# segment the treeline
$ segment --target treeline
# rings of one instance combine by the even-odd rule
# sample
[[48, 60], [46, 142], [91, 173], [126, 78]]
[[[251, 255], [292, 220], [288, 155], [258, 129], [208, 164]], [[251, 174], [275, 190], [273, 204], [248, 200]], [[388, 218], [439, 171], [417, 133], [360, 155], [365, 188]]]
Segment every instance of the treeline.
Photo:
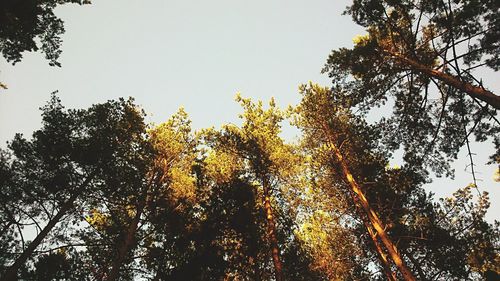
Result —
[[[182, 109], [165, 123], [153, 127], [145, 125], [143, 112], [130, 100], [111, 101], [83, 110], [66, 110], [55, 95], [42, 110], [43, 125], [29, 140], [18, 134], [1, 154], [0, 268], [3, 273], [1, 280], [220, 280], [437, 280], [493, 278], [498, 270], [499, 227], [483, 220], [489, 204], [486, 192], [473, 201], [471, 185], [459, 189], [451, 198], [435, 201], [422, 187], [428, 178], [421, 168], [408, 163], [398, 167], [389, 167], [390, 150], [383, 146], [380, 125], [371, 125], [342, 104], [343, 95], [313, 84], [301, 86], [302, 102], [296, 107], [281, 111], [272, 99], [268, 106], [238, 97], [243, 109], [241, 126], [230, 125], [193, 132], [187, 115]], [[289, 118], [303, 133], [300, 143], [289, 144], [280, 137], [281, 123]]]
[[[462, 1], [425, 0], [411, 1], [354, 0], [347, 11], [356, 23], [366, 28], [368, 34], [355, 37], [353, 48], [334, 50], [330, 55], [323, 71], [332, 78], [333, 86], [323, 87], [310, 83], [300, 87], [301, 103], [285, 110], [278, 108], [273, 99], [267, 105], [237, 96], [243, 109], [242, 124], [193, 131], [187, 114], [181, 110], [159, 126], [146, 125], [143, 112], [131, 99], [111, 101], [80, 110], [65, 109], [55, 94], [42, 111], [42, 127], [29, 138], [17, 134], [0, 153], [0, 281], [25, 280], [498, 280], [500, 269], [500, 225], [487, 223], [484, 218], [490, 204], [487, 193], [478, 188], [470, 140], [493, 143], [496, 151], [491, 157], [491, 164], [500, 164], [500, 123], [497, 116], [500, 100], [476, 74], [485, 69], [500, 70], [500, 3], [492, 0]], [[29, 1], [30, 13], [22, 13], [15, 1], [7, 1], [0, 10], [0, 51], [10, 62], [20, 61], [22, 51], [36, 50], [39, 39], [50, 63], [57, 65], [63, 23], [51, 13], [56, 4], [88, 1]], [[450, 165], [461, 149], [466, 149], [472, 175], [471, 183], [457, 183], [457, 190], [450, 198], [436, 199], [422, 188], [433, 175], [454, 175]], [[301, 131], [300, 139], [292, 143], [280, 137], [282, 122], [290, 122]], [[401, 166], [390, 166], [388, 162], [396, 151], [402, 153]], [[384, 118], [368, 121], [368, 116], [377, 110], [387, 111]], [[39, 27], [51, 26], [53, 32], [45, 33]], [[20, 25], [24, 31], [33, 30], [19, 37]]]

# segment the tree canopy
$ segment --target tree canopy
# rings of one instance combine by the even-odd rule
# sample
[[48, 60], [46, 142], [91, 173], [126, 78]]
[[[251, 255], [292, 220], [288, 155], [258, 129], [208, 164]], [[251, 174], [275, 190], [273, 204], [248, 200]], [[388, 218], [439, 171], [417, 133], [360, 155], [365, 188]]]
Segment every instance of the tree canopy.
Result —
[[51, 66], [60, 66], [58, 59], [61, 53], [61, 47], [62, 41], [60, 36], [65, 32], [63, 21], [55, 15], [53, 10], [59, 5], [70, 3], [83, 4], [90, 4], [89, 0], [65, 0], [61, 1], [45, 0], [25, 0], [21, 1], [13, 0], [5, 0], [0, 3], [0, 51], [5, 59], [10, 62], [15, 63], [21, 61], [23, 52], [40, 51], [44, 53], [46, 58]]
[[[66, 110], [55, 95], [42, 110], [43, 125], [28, 139], [18, 134], [1, 153], [0, 180], [1, 217], [0, 258], [1, 280], [138, 280], [337, 280], [382, 279], [399, 280], [480, 279], [498, 276], [498, 224], [490, 224], [483, 219], [490, 203], [486, 193], [475, 199], [471, 194], [472, 186], [461, 189], [452, 197], [436, 201], [422, 187], [428, 176], [410, 165], [388, 168], [389, 149], [378, 140], [383, 131], [378, 124], [369, 125], [361, 114], [352, 112], [342, 105], [342, 95], [313, 83], [301, 86], [302, 102], [295, 108], [280, 110], [272, 99], [268, 105], [238, 96], [237, 100], [243, 107], [242, 126], [230, 125], [193, 132], [188, 115], [182, 109], [163, 124], [155, 126], [145, 124], [143, 111], [130, 100], [111, 101], [82, 110]], [[288, 143], [280, 135], [282, 123], [288, 118], [304, 133], [300, 143]]]
[[[355, 37], [352, 49], [342, 48], [331, 53], [323, 70], [333, 79], [333, 85], [325, 87], [311, 82], [299, 86], [300, 103], [281, 109], [272, 97], [267, 104], [237, 95], [235, 101], [241, 105], [240, 123], [194, 130], [188, 115], [182, 107], [162, 124], [147, 124], [145, 111], [131, 98], [112, 100], [81, 109], [66, 109], [55, 92], [41, 109], [42, 125], [28, 138], [19, 133], [0, 150], [0, 281], [31, 280], [305, 280], [498, 280], [500, 276], [500, 223], [486, 221], [485, 216], [491, 203], [487, 192], [479, 190], [474, 173], [471, 182], [454, 183], [456, 192], [445, 198], [438, 198], [425, 187], [433, 174], [453, 176], [450, 163], [465, 146], [473, 168], [473, 159], [469, 144], [471, 135], [479, 142], [492, 141], [497, 149], [491, 163], [500, 164], [500, 124], [496, 116], [500, 106], [499, 99], [479, 77], [481, 67], [499, 71], [499, 1], [422, 0], [413, 1], [354, 0], [346, 11], [368, 34]], [[51, 12], [57, 5], [84, 1], [6, 1], [0, 5], [0, 49], [7, 60], [16, 63], [25, 51], [43, 50], [51, 64], [58, 65], [63, 22]], [[281, 134], [287, 121], [301, 132], [295, 141], [286, 140]], [[381, 107], [389, 110], [387, 115], [375, 120], [369, 115]], [[404, 150], [398, 166], [391, 165], [398, 149]]]
[[[498, 15], [500, 10], [499, 1], [392, 1], [370, 0], [366, 1], [354, 1], [346, 11], [355, 22], [366, 29], [367, 34], [355, 37], [353, 49], [343, 48], [332, 51], [323, 70], [333, 79], [334, 89], [347, 93], [347, 106], [368, 110], [382, 106], [393, 107], [393, 114], [382, 121], [385, 127], [388, 142], [393, 148], [404, 147], [406, 159], [416, 164], [424, 164], [440, 174], [449, 173], [448, 160], [456, 158], [460, 147], [469, 146], [470, 135], [475, 135], [477, 141], [484, 141], [489, 138], [494, 140], [498, 152], [492, 156], [492, 162], [498, 162], [499, 134], [500, 123], [496, 113], [500, 106], [500, 96], [488, 90], [488, 82], [481, 78], [481, 70], [488, 69], [495, 71], [499, 69], [500, 27]], [[401, 141], [393, 143], [394, 138]]]

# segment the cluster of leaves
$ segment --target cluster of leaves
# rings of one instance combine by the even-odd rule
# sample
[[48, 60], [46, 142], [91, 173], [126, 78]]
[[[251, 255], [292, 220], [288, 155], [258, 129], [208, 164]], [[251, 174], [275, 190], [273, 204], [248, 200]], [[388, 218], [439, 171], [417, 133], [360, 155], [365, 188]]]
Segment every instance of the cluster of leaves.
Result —
[[[0, 3], [0, 53], [7, 61], [13, 64], [21, 61], [25, 52], [35, 52], [40, 51], [45, 54], [50, 66], [61, 66], [59, 59], [62, 52], [61, 48], [62, 42], [61, 36], [65, 31], [63, 20], [57, 17], [54, 12], [55, 8], [61, 5], [71, 3], [82, 5], [92, 3], [88, 0], [25, 0], [21, 1], [13, 0], [2, 0]], [[0, 89], [8, 89], [7, 85], [0, 81]]]

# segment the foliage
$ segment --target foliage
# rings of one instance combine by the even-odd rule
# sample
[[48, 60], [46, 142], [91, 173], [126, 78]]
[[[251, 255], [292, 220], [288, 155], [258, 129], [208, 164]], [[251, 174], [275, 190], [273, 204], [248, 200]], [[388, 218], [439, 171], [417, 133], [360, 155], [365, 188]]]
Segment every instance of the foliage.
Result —
[[[15, 273], [24, 280], [64, 279], [69, 280], [225, 280], [269, 280], [280, 278], [295, 280], [336, 280], [383, 279], [384, 267], [356, 201], [347, 187], [338, 159], [332, 158], [331, 144], [338, 146], [354, 178], [358, 181], [372, 208], [387, 226], [386, 232], [395, 240], [408, 266], [419, 279], [467, 279], [496, 278], [498, 271], [498, 224], [488, 224], [484, 219], [489, 203], [486, 193], [473, 204], [472, 185], [460, 190], [451, 198], [437, 202], [421, 188], [427, 179], [427, 173], [410, 165], [388, 168], [390, 149], [379, 140], [383, 130], [376, 124], [367, 124], [361, 113], [355, 113], [345, 106], [349, 101], [349, 96], [311, 83], [300, 87], [302, 102], [295, 108], [282, 112], [272, 99], [267, 109], [259, 102], [237, 97], [243, 108], [241, 127], [230, 125], [193, 132], [188, 115], [182, 109], [163, 124], [153, 127], [144, 124], [142, 111], [129, 100], [111, 101], [82, 110], [66, 110], [56, 96], [42, 109], [43, 123], [30, 140], [18, 134], [1, 153], [0, 172], [0, 258], [2, 274], [6, 274], [16, 261], [21, 261]], [[286, 143], [280, 136], [282, 122], [289, 115], [304, 134], [299, 144]], [[32, 242], [25, 238], [30, 229], [37, 229], [40, 233]]]
[[[347, 190], [345, 181], [338, 165], [338, 160], [332, 157], [331, 144], [338, 146], [354, 177], [358, 181], [370, 204], [385, 224], [387, 232], [397, 244], [411, 270], [422, 280], [449, 279], [471, 279], [483, 277], [489, 269], [490, 274], [497, 272], [498, 256], [497, 225], [488, 224], [484, 219], [485, 211], [489, 205], [487, 193], [478, 198], [478, 205], [472, 204], [471, 187], [457, 192], [454, 199], [444, 200], [445, 204], [435, 204], [431, 194], [427, 194], [422, 187], [427, 178], [425, 173], [408, 165], [392, 168], [388, 167], [387, 148], [378, 142], [380, 130], [374, 125], [367, 125], [361, 117], [342, 106], [346, 99], [341, 93], [334, 93], [330, 90], [314, 84], [300, 86], [303, 100], [295, 110], [295, 123], [304, 131], [304, 147], [312, 157], [315, 174], [314, 178], [323, 198], [316, 201], [326, 200], [325, 195], [333, 196], [337, 201], [327, 201], [326, 207], [334, 208], [338, 218], [343, 224], [345, 231], [349, 231], [361, 238], [357, 245], [346, 246], [352, 251], [357, 248], [367, 253], [372, 262], [378, 263], [372, 240], [367, 235], [363, 217], [355, 207], [357, 202]], [[325, 234], [325, 223], [318, 223], [318, 214], [305, 224], [302, 233], [307, 242], [316, 244], [316, 251], [325, 245], [320, 241], [307, 237], [308, 231], [316, 230], [319, 234], [318, 239]], [[341, 245], [335, 245], [328, 254], [332, 254], [345, 248], [345, 242]], [[473, 260], [481, 261], [482, 266], [474, 265]], [[477, 243], [483, 245], [481, 250], [475, 250]], [[479, 253], [480, 258], [475, 258], [475, 253]], [[320, 251], [319, 255], [325, 255], [325, 251]], [[320, 217], [324, 220], [324, 212]], [[344, 257], [350, 256], [345, 252]], [[323, 260], [329, 259], [323, 256]]]
[[[448, 160], [456, 158], [460, 148], [469, 144], [469, 135], [474, 134], [477, 141], [484, 141], [489, 138], [498, 138], [500, 123], [496, 115], [500, 98], [485, 89], [487, 82], [475, 76], [480, 69], [489, 68], [498, 71], [499, 25], [497, 16], [500, 8], [497, 1], [449, 1], [435, 0], [409, 1], [355, 0], [347, 10], [355, 22], [368, 30], [368, 34], [355, 37], [353, 49], [342, 48], [332, 51], [323, 70], [333, 79], [333, 88], [348, 96], [348, 106], [367, 111], [380, 107], [393, 107], [392, 116], [384, 116], [380, 122], [383, 127], [385, 141], [393, 149], [404, 148], [406, 162], [431, 168], [439, 175], [452, 175]], [[475, 89], [474, 93], [466, 89]]]
[[[15, 238], [5, 243], [15, 244], [5, 253], [9, 256], [2, 265], [2, 269], [15, 260], [10, 274], [14, 274], [18, 267], [35, 254], [35, 250], [42, 251], [71, 242], [75, 231], [82, 220], [85, 207], [93, 204], [105, 195], [107, 200], [122, 200], [121, 195], [132, 192], [148, 167], [151, 150], [144, 138], [145, 130], [142, 113], [133, 105], [132, 100], [119, 100], [93, 106], [87, 110], [66, 110], [54, 94], [51, 100], [42, 110], [43, 127], [34, 133], [30, 141], [19, 134], [9, 144], [9, 152], [3, 152], [5, 161], [2, 165], [7, 177], [1, 181], [2, 216], [7, 218], [2, 232]], [[29, 243], [23, 236], [25, 226], [37, 232], [35, 239]]]
[[[498, 280], [500, 270], [500, 223], [486, 223], [485, 216], [490, 204], [487, 192], [472, 195], [477, 186], [471, 183], [447, 198], [437, 200], [423, 188], [432, 170], [439, 175], [452, 173], [449, 163], [463, 146], [469, 147], [469, 136], [474, 133], [477, 141], [493, 140], [499, 147], [498, 97], [484, 87], [472, 70], [483, 67], [499, 70], [498, 41], [499, 35], [498, 0], [461, 1], [424, 0], [416, 1], [354, 0], [347, 11], [356, 23], [366, 28], [368, 34], [355, 37], [353, 49], [343, 48], [332, 52], [324, 69], [333, 78], [334, 86], [327, 88], [311, 83], [298, 87], [302, 98], [297, 106], [282, 111], [272, 98], [267, 105], [237, 95], [236, 100], [242, 107], [242, 125], [229, 124], [194, 132], [188, 115], [182, 108], [161, 125], [146, 125], [143, 111], [129, 98], [93, 105], [87, 109], [65, 109], [55, 94], [42, 110], [42, 127], [29, 138], [17, 134], [0, 153], [0, 280], [320, 280]], [[64, 23], [54, 15], [53, 8], [66, 3], [84, 4], [88, 1], [7, 1], [0, 3], [0, 49], [7, 60], [14, 63], [22, 59], [22, 52], [42, 50], [51, 64], [57, 66]], [[303, 132], [298, 142], [287, 142], [281, 137], [282, 123], [289, 120]], [[392, 114], [370, 123], [366, 120], [376, 107], [394, 106]], [[404, 149], [402, 166], [389, 167], [389, 160], [398, 148]], [[498, 151], [491, 159], [498, 162]]]
[[[388, 167], [393, 147], [382, 141], [386, 129], [379, 123], [369, 124], [365, 119], [365, 112], [352, 110], [353, 98], [348, 92], [337, 91], [311, 83], [300, 87], [302, 99], [299, 105], [283, 112], [272, 99], [268, 106], [236, 96], [243, 109], [241, 126], [230, 125], [193, 132], [187, 113], [182, 108], [164, 123], [154, 127], [144, 124], [144, 112], [130, 100], [110, 101], [79, 110], [66, 110], [55, 94], [42, 111], [42, 126], [29, 140], [17, 134], [5, 150], [0, 151], [0, 281], [18, 278], [25, 280], [228, 280], [357, 280], [408, 279], [381, 238], [381, 233], [395, 241], [397, 251], [410, 271], [420, 280], [495, 280], [499, 273], [499, 223], [489, 224], [484, 218], [490, 203], [486, 192], [477, 197], [472, 196], [473, 184], [459, 190], [452, 197], [436, 201], [421, 186], [429, 180], [427, 171], [409, 161], [401, 166]], [[280, 136], [282, 123], [288, 116], [303, 133], [299, 143], [288, 143]], [[377, 217], [384, 230], [375, 232], [376, 222], [365, 213], [367, 209]], [[30, 242], [26, 235], [33, 229], [37, 236]], [[360, 200], [366, 200], [365, 210]]]
[[19, 62], [22, 58], [22, 53], [26, 51], [36, 51], [41, 50], [45, 55], [51, 66], [60, 66], [58, 59], [61, 53], [60, 49], [62, 41], [60, 37], [65, 31], [63, 21], [55, 15], [53, 10], [58, 6], [69, 3], [84, 4], [90, 4], [89, 0], [61, 0], [57, 1], [49, 0], [26, 0], [22, 1], [10, 0], [5, 0], [0, 3], [0, 51], [6, 60], [13, 63]]

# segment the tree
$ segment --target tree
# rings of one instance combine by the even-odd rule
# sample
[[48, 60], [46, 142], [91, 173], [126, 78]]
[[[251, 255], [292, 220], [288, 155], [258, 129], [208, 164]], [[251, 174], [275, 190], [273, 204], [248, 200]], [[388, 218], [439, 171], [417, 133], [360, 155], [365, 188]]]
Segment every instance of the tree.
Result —
[[[112, 101], [94, 106], [87, 110], [65, 110], [57, 97], [53, 95], [52, 99], [43, 109], [43, 127], [34, 133], [32, 139], [28, 140], [19, 135], [8, 145], [13, 157], [7, 163], [7, 170], [13, 173], [9, 180], [2, 182], [2, 199], [6, 199], [7, 206], [15, 208], [9, 210], [11, 228], [18, 227], [20, 236], [24, 224], [34, 224], [40, 230], [35, 239], [26, 246], [22, 245], [22, 252], [14, 258], [13, 262], [4, 272], [1, 280], [15, 280], [19, 269], [24, 265], [45, 240], [48, 246], [56, 246], [60, 241], [56, 225], [62, 221], [66, 221], [68, 225], [62, 228], [64, 232], [68, 231], [82, 219], [80, 215], [85, 202], [89, 199], [104, 193], [117, 195], [127, 191], [135, 180], [141, 180], [151, 154], [144, 139], [145, 129], [142, 112], [129, 100]], [[17, 194], [11, 202], [8, 193]]]
[[[481, 278], [487, 270], [491, 270], [491, 265], [496, 263], [495, 246], [498, 242], [495, 232], [499, 228], [494, 224], [489, 224], [483, 219], [489, 204], [488, 197], [486, 192], [477, 198], [477, 203], [473, 203], [471, 193], [473, 186], [469, 186], [456, 192], [452, 198], [442, 199], [438, 205], [431, 192], [427, 193], [422, 187], [423, 179], [406, 165], [401, 167], [385, 168], [367, 190], [366, 195], [383, 220], [387, 223], [391, 236], [397, 242], [402, 254], [407, 260], [408, 265], [416, 275], [419, 280], [433, 280], [440, 279], [453, 280], [458, 279], [477, 280]], [[484, 268], [471, 264], [472, 257], [481, 252], [479, 259]], [[484, 245], [482, 250], [475, 249], [478, 244]]]
[[[498, 251], [500, 242], [499, 237], [499, 223], [497, 220], [492, 224], [485, 221], [485, 215], [490, 205], [488, 194], [484, 191], [482, 195], [477, 197], [477, 203], [473, 202], [472, 190], [474, 189], [475, 185], [469, 185], [459, 189], [449, 198], [441, 199], [435, 205], [436, 213], [435, 220], [431, 219], [430, 223], [436, 224], [438, 228], [444, 229], [457, 243], [452, 246], [462, 247], [462, 255], [457, 254], [449, 254], [445, 258], [452, 258], [460, 259], [460, 264], [451, 269], [451, 271], [459, 269], [464, 272], [464, 278], [479, 280], [496, 280], [500, 275], [500, 256]], [[439, 252], [451, 253], [449, 249], [438, 249]]]
[[142, 167], [146, 172], [140, 177], [129, 179], [123, 176], [119, 182], [110, 181], [105, 184], [116, 187], [109, 190], [119, 189], [121, 194], [105, 192], [87, 202], [85, 216], [89, 227], [80, 232], [81, 239], [88, 245], [87, 255], [92, 267], [98, 269], [93, 272], [94, 278], [101, 280], [132, 280], [136, 278], [149, 278], [156, 280], [163, 278], [171, 265], [176, 263], [178, 256], [168, 247], [169, 243], [179, 243], [175, 237], [189, 236], [187, 228], [176, 226], [174, 220], [180, 224], [189, 222], [191, 218], [189, 213], [195, 200], [195, 180], [192, 168], [195, 159], [197, 142], [191, 131], [189, 120], [185, 111], [181, 110], [166, 122], [148, 130], [145, 141], [151, 152], [151, 159]]
[[5, 0], [0, 3], [0, 51], [6, 60], [13, 63], [19, 62], [22, 58], [22, 53], [26, 51], [36, 51], [41, 50], [45, 55], [51, 66], [60, 66], [58, 59], [61, 53], [60, 49], [62, 41], [60, 37], [64, 32], [64, 28], [63, 21], [55, 16], [53, 10], [59, 5], [70, 3], [85, 4], [90, 4], [89, 0], [65, 0], [61, 1], [41, 0], [43, 1], [31, 0], [20, 1], [12, 0]]
[[[341, 186], [342, 194], [348, 198], [352, 198], [351, 204], [355, 206], [358, 217], [363, 221], [369, 233], [376, 233], [385, 249], [389, 258], [399, 270], [404, 280], [417, 280], [406, 264], [398, 248], [386, 231], [385, 223], [381, 220], [380, 216], [373, 207], [366, 196], [366, 190], [359, 182], [370, 180], [370, 175], [376, 173], [376, 166], [385, 163], [384, 155], [377, 151], [377, 144], [375, 140], [378, 133], [376, 128], [370, 128], [362, 119], [358, 118], [338, 103], [330, 90], [312, 84], [299, 87], [303, 97], [302, 101], [296, 110], [299, 114], [297, 123], [304, 131], [307, 140], [310, 144], [322, 148], [322, 153], [327, 153], [326, 157], [330, 170], [339, 171], [337, 176], [345, 183]], [[380, 260], [384, 268], [388, 271], [390, 266], [386, 261], [385, 252], [379, 252]], [[391, 272], [386, 272], [387, 277], [392, 276]], [[375, 247], [379, 244], [374, 240]]]
[[[384, 121], [388, 143], [395, 148], [403, 145], [406, 151], [405, 158], [413, 164], [431, 166], [439, 175], [450, 171], [447, 159], [456, 158], [459, 148], [469, 143], [469, 137], [473, 132], [479, 142], [491, 137], [499, 144], [498, 134], [500, 125], [495, 113], [500, 107], [500, 97], [485, 88], [485, 81], [475, 76], [478, 69], [490, 69], [497, 71], [500, 66], [499, 54], [500, 23], [497, 15], [500, 7], [497, 1], [454, 1], [432, 0], [409, 1], [356, 0], [345, 12], [352, 16], [353, 21], [367, 29], [368, 34], [354, 38], [355, 45], [352, 49], [342, 48], [331, 53], [323, 71], [333, 78], [334, 88], [344, 91], [350, 96], [349, 106], [367, 110], [384, 104], [388, 101], [394, 104], [393, 115]], [[390, 139], [399, 139], [402, 143], [395, 143]], [[493, 162], [499, 156], [493, 156]]]
[[[493, 274], [498, 252], [495, 248], [498, 241], [496, 234], [499, 226], [489, 224], [484, 221], [484, 214], [489, 205], [487, 193], [478, 198], [478, 204], [472, 204], [471, 186], [456, 193], [456, 199], [443, 200], [446, 204], [435, 204], [431, 194], [427, 194], [421, 186], [427, 181], [427, 174], [410, 165], [392, 168], [388, 167], [389, 150], [379, 143], [381, 129], [376, 125], [368, 125], [361, 116], [351, 112], [341, 104], [345, 100], [341, 93], [334, 93], [330, 90], [311, 84], [300, 88], [304, 98], [296, 110], [298, 115], [296, 122], [304, 133], [305, 148], [317, 162], [315, 171], [323, 171], [330, 180], [324, 182], [321, 186], [325, 194], [332, 194], [350, 201], [347, 208], [357, 220], [353, 220], [354, 230], [361, 237], [366, 249], [376, 256], [382, 269], [388, 280], [411, 279], [411, 275], [394, 275], [393, 268], [399, 259], [411, 274], [419, 280], [452, 279], [475, 279], [488, 273]], [[476, 242], [484, 246], [481, 250], [475, 249]], [[473, 265], [472, 260], [480, 261], [482, 266]], [[377, 228], [377, 224], [383, 225], [382, 232]], [[384, 241], [384, 234], [389, 240]]]
[[209, 138], [215, 139], [214, 144], [224, 151], [228, 151], [244, 160], [245, 169], [259, 186], [259, 195], [261, 199], [266, 221], [266, 238], [269, 243], [274, 269], [275, 280], [284, 280], [284, 268], [282, 256], [284, 249], [280, 247], [279, 230], [279, 222], [280, 218], [276, 215], [279, 203], [283, 204], [283, 200], [280, 195], [286, 190], [286, 186], [291, 184], [289, 180], [293, 175], [299, 159], [294, 153], [294, 148], [286, 144], [279, 136], [281, 128], [280, 122], [285, 118], [284, 113], [278, 108], [272, 99], [269, 104], [269, 109], [264, 110], [262, 102], [252, 103], [250, 99], [244, 99], [238, 95], [236, 99], [244, 107], [244, 112], [240, 117], [244, 120], [241, 128], [231, 125], [224, 126], [222, 132], [210, 132]]
[[154, 148], [155, 156], [153, 164], [149, 169], [149, 186], [146, 193], [144, 210], [145, 220], [141, 227], [147, 230], [140, 239], [141, 252], [148, 257], [142, 261], [150, 268], [154, 280], [160, 280], [168, 275], [171, 265], [179, 262], [180, 257], [186, 250], [184, 242], [188, 241], [190, 230], [196, 222], [193, 216], [194, 207], [198, 202], [196, 184], [196, 175], [193, 169], [198, 152], [198, 140], [193, 133], [187, 113], [182, 108], [164, 123], [148, 131], [149, 140]]
[[[388, 167], [391, 149], [380, 141], [384, 128], [378, 124], [367, 124], [364, 111], [356, 112], [349, 107], [350, 95], [310, 83], [300, 87], [302, 102], [287, 111], [280, 110], [272, 99], [267, 109], [263, 103], [237, 97], [243, 109], [241, 126], [225, 125], [218, 131], [212, 128], [193, 133], [189, 118], [182, 109], [163, 124], [151, 128], [144, 123], [144, 113], [130, 100], [111, 101], [82, 110], [66, 110], [55, 95], [43, 109], [43, 124], [29, 140], [18, 134], [0, 155], [0, 280], [137, 280], [359, 280], [363, 279], [384, 280], [463, 280], [498, 279], [499, 224], [488, 224], [484, 219], [489, 203], [487, 193], [480, 194], [475, 203], [471, 192], [473, 185], [460, 189], [451, 197], [437, 202], [422, 187], [429, 175], [421, 167], [405, 164], [400, 167]], [[287, 143], [280, 136], [282, 121], [292, 116], [294, 124], [302, 130], [303, 136], [298, 144]], [[32, 228], [37, 232], [32, 242], [25, 236]]]

